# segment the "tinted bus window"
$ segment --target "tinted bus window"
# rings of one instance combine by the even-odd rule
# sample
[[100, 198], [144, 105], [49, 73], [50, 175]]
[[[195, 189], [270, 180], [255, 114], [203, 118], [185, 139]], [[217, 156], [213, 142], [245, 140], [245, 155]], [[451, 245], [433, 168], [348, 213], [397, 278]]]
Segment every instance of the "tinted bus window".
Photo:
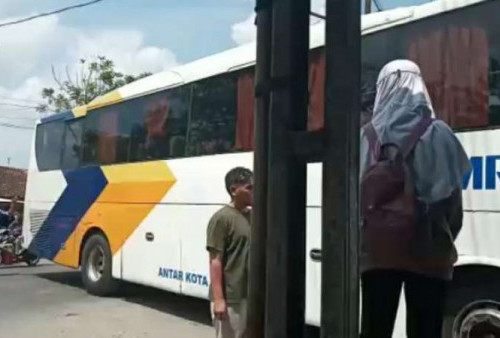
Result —
[[60, 169], [61, 152], [65, 125], [63, 121], [55, 121], [38, 125], [36, 132], [36, 157], [39, 170], [43, 171]]
[[189, 134], [188, 153], [189, 156], [194, 156], [225, 153], [234, 151], [235, 143], [237, 94], [236, 77], [234, 74], [230, 74], [201, 81], [193, 85], [193, 99]]
[[255, 100], [255, 95], [254, 90], [255, 84], [254, 75], [255, 69], [253, 67], [237, 72], [237, 104], [235, 140], [235, 151], [249, 151], [253, 149], [254, 141], [254, 122]]
[[80, 164], [81, 144], [83, 127], [84, 119], [77, 119], [79, 120], [68, 121], [66, 125], [63, 146], [61, 165], [61, 169], [73, 169], [78, 168]]
[[500, 1], [490, 1], [387, 30], [367, 36], [363, 40], [363, 82], [365, 97], [364, 107], [369, 110], [366, 100], [370, 99], [369, 93], [374, 92], [376, 76], [385, 63], [395, 59], [406, 58], [413, 60], [420, 66], [425, 81], [426, 81], [436, 114], [454, 128], [476, 128], [500, 124], [500, 84], [499, 80], [500, 44], [500, 27], [497, 13], [500, 13]]
[[126, 143], [119, 127], [119, 114], [115, 105], [90, 112], [86, 117], [85, 128], [83, 136], [84, 149], [82, 161], [84, 165], [105, 165], [126, 162], [127, 158], [127, 148]]
[[129, 161], [148, 161], [162, 159], [178, 158], [185, 156], [187, 128], [188, 121], [189, 103], [189, 97], [190, 91], [189, 87], [180, 87], [139, 98], [125, 103], [124, 106], [129, 105], [123, 118], [123, 128], [128, 131], [131, 138], [129, 152]]
[[189, 106], [189, 88], [183, 87], [157, 93], [134, 99], [118, 104], [101, 108], [89, 113], [85, 126], [84, 137], [83, 164], [88, 165], [105, 165], [129, 162], [148, 161], [181, 157], [185, 155], [187, 126]]

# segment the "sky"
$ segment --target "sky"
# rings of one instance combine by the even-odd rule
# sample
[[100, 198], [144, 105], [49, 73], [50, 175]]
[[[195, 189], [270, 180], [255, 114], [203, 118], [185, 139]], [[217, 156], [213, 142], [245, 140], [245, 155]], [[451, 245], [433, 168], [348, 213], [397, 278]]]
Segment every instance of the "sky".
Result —
[[[252, 41], [256, 37], [253, 16], [254, 0], [105, 0], [94, 5], [12, 26], [0, 28], [0, 165], [24, 168], [28, 166], [34, 126], [37, 115], [33, 107], [42, 101], [40, 95], [42, 88], [55, 86], [51, 71], [52, 67], [59, 73], [76, 69], [79, 58], [103, 55], [114, 61], [118, 70], [130, 74], [145, 72], [157, 72]], [[88, 0], [0, 0], [0, 23], [10, 21], [80, 3]], [[379, 0], [385, 9], [428, 2], [430, 0]], [[324, 13], [324, 0], [312, 0], [313, 10]]]

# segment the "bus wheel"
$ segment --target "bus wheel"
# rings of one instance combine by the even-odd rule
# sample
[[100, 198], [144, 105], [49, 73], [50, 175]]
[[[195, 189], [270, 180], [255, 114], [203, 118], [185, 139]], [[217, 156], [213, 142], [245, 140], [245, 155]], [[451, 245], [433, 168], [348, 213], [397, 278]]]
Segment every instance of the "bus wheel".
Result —
[[25, 261], [28, 266], [35, 266], [39, 263], [40, 259], [41, 258], [37, 255], [32, 253], [27, 252], [25, 256]]
[[118, 281], [112, 278], [112, 255], [107, 241], [101, 234], [94, 234], [86, 242], [82, 254], [82, 264], [81, 269], [82, 277], [82, 281], [87, 291], [91, 294], [99, 296], [106, 296], [114, 294], [118, 289]]
[[498, 293], [490, 286], [483, 285], [480, 287], [467, 287], [452, 289], [448, 296], [443, 325], [443, 338], [481, 338], [500, 337], [500, 302]]

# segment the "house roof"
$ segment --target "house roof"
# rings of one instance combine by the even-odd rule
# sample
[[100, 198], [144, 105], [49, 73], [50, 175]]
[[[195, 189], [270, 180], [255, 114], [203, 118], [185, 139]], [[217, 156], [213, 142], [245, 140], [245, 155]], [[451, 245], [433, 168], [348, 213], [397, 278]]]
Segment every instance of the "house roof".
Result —
[[0, 198], [10, 198], [14, 196], [19, 196], [21, 200], [24, 200], [26, 186], [27, 174], [26, 170], [22, 169], [7, 167], [0, 166]]

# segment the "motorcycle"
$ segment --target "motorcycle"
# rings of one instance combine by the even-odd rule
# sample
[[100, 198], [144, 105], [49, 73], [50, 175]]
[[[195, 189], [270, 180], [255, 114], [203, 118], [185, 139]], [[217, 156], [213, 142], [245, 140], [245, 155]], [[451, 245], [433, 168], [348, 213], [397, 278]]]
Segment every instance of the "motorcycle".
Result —
[[9, 265], [21, 262], [25, 262], [30, 266], [35, 266], [40, 262], [40, 257], [37, 255], [28, 251], [28, 250], [22, 247], [22, 229], [19, 227], [9, 227], [9, 228], [0, 230], [0, 265]]

